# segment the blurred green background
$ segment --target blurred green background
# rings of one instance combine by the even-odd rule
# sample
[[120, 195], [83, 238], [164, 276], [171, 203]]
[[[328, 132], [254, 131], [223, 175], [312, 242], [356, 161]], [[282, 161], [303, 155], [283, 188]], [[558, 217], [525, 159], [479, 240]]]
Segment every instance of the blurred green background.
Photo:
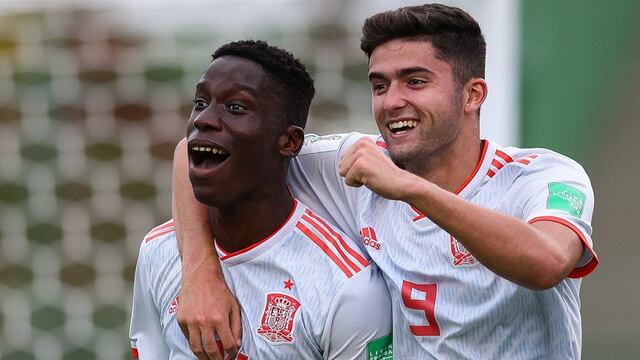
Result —
[[[193, 87], [215, 47], [239, 38], [262, 38], [288, 49], [302, 59], [316, 80], [317, 95], [313, 105], [308, 130], [321, 133], [356, 130], [376, 131], [371, 117], [366, 58], [358, 50], [359, 29], [365, 17], [379, 11], [417, 2], [389, 1], [222, 1], [29, 1], [5, 0], [0, 5], [0, 359], [129, 359], [128, 319], [133, 275], [139, 242], [150, 228], [170, 218], [170, 184], [172, 148], [182, 136], [192, 104]], [[629, 0], [606, 2], [591, 0], [486, 0], [482, 1], [445, 1], [470, 11], [482, 24], [488, 43], [490, 102], [481, 119], [484, 134], [505, 143], [552, 148], [579, 161], [591, 176], [596, 196], [593, 239], [602, 263], [583, 283], [583, 359], [640, 359], [640, 300], [636, 222], [640, 168], [637, 164], [640, 125], [640, 84], [640, 2]]]

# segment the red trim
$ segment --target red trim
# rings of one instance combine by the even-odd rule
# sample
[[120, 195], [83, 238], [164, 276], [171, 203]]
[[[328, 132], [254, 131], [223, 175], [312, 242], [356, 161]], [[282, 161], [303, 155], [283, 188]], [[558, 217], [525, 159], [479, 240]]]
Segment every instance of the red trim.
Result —
[[462, 185], [456, 190], [455, 194], [458, 194], [470, 183], [477, 173], [481, 166], [485, 157], [488, 146], [488, 141], [484, 140], [482, 140], [482, 146], [483, 146], [480, 159], [472, 173]]
[[581, 267], [575, 269], [567, 276], [570, 278], [580, 278], [590, 274], [596, 268], [599, 263], [599, 260], [597, 255], [593, 249], [580, 229], [579, 229], [573, 224], [566, 220], [565, 219], [553, 216], [542, 216], [531, 219], [528, 223], [531, 224], [541, 221], [548, 221], [558, 223], [566, 226], [576, 233], [579, 237], [585, 247], [589, 250], [593, 257], [587, 264]]
[[323, 250], [328, 257], [343, 271], [348, 278], [352, 276], [351, 272], [317, 235], [316, 235], [302, 223], [298, 222], [295, 226], [301, 231], [319, 247]]
[[346, 243], [342, 236], [337, 232], [328, 224], [322, 219], [308, 209], [307, 208], [306, 213], [315, 219], [327, 228], [331, 234], [339, 240], [341, 244], [347, 251], [347, 252], [365, 267], [369, 265], [368, 261], [356, 251]]
[[515, 160], [515, 162], [525, 164], [523, 165], [528, 165], [530, 162], [530, 160], [525, 158], [521, 158], [523, 159], [519, 159]]
[[172, 227], [165, 230], [156, 232], [155, 231], [152, 235], [151, 233], [146, 236], [144, 240], [145, 242], [146, 243], [147, 243], [157, 238], [169, 233], [174, 232], [175, 232], [175, 229], [176, 228]]
[[377, 142], [376, 140], [376, 145], [382, 148], [387, 149], [388, 147], [388, 146], [384, 141], [378, 140]]
[[156, 227], [151, 229], [149, 232], [150, 233], [168, 228], [168, 227], [176, 225], [174, 223], [174, 219], [172, 219]]
[[131, 354], [134, 359], [138, 359], [139, 358], [139, 354], [137, 348], [131, 348]]
[[496, 159], [494, 158], [492, 161], [492, 165], [498, 170], [500, 170], [504, 165], [504, 164], [500, 162]]
[[419, 220], [423, 218], [426, 218], [426, 215], [421, 211], [419, 209], [412, 205], [410, 205], [412, 209], [417, 215], [411, 220], [414, 222]]
[[218, 244], [219, 249], [225, 254], [227, 254], [220, 258], [221, 260], [225, 260], [230, 258], [247, 252], [267, 241], [280, 231], [291, 219], [295, 212], [298, 204], [297, 200], [293, 198], [294, 202], [291, 212], [285, 221], [272, 233], [263, 239], [243, 249], [233, 252], [228, 252], [221, 247], [219, 243]]
[[508, 163], [513, 162], [513, 158], [507, 154], [500, 150], [496, 150], [496, 155], [501, 158], [506, 162]]
[[335, 247], [339, 255], [347, 264], [353, 271], [354, 273], [358, 273], [361, 269], [354, 263], [349, 259], [342, 249], [338, 244], [335, 238], [330, 235], [329, 233], [310, 217], [305, 214], [302, 217], [302, 219], [312, 226], [322, 234], [325, 238], [327, 240]]
[[495, 172], [491, 169], [490, 168], [487, 174], [489, 177], [493, 177], [495, 174]]

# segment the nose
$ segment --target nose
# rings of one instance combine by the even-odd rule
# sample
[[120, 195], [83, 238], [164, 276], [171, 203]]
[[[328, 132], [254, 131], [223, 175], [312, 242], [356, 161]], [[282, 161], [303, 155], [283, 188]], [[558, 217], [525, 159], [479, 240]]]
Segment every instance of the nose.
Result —
[[200, 131], [215, 130], [222, 130], [222, 121], [219, 114], [215, 109], [215, 106], [211, 106], [206, 109], [198, 113], [193, 121], [193, 124], [196, 129]]
[[396, 81], [392, 81], [389, 85], [384, 97], [383, 104], [383, 108], [387, 111], [401, 108], [407, 105], [406, 104], [405, 95], [400, 83]]

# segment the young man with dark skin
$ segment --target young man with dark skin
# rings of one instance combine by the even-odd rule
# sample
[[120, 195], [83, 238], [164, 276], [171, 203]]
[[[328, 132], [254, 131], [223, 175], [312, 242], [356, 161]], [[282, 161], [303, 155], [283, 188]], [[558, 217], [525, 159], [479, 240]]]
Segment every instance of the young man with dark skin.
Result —
[[[189, 175], [196, 200], [209, 206], [210, 233], [215, 235], [215, 245], [229, 289], [239, 301], [244, 334], [239, 353], [230, 355], [239, 359], [389, 359], [391, 355], [391, 307], [389, 294], [382, 276], [353, 241], [291, 196], [285, 181], [290, 160], [300, 151], [304, 136], [303, 129], [314, 93], [313, 82], [302, 64], [289, 53], [259, 41], [239, 41], [222, 46], [213, 55], [213, 60], [196, 86], [194, 106], [187, 128]], [[184, 337], [175, 318], [180, 305], [181, 268], [174, 223], [170, 221], [153, 229], [142, 242], [136, 273], [130, 337], [134, 356], [144, 359], [173, 359], [194, 358], [190, 347], [217, 345], [202, 342], [200, 333], [190, 331]]]
[[[506, 147], [479, 137], [479, 111], [488, 93], [484, 77], [485, 43], [478, 23], [462, 10], [438, 4], [427, 4], [376, 14], [365, 21], [361, 46], [369, 59], [369, 79], [372, 91], [373, 111], [381, 136], [366, 136], [355, 133], [310, 139], [290, 169], [288, 182], [293, 193], [315, 208], [352, 236], [362, 236], [362, 245], [382, 271], [392, 296], [394, 323], [394, 355], [401, 359], [530, 359], [578, 359], [581, 353], [580, 278], [594, 270], [599, 260], [592, 249], [591, 224], [594, 201], [589, 179], [579, 164], [550, 150]], [[185, 328], [199, 330], [204, 335], [228, 332], [229, 312], [225, 312], [231, 303], [218, 289], [224, 288], [211, 257], [203, 255], [209, 246], [206, 217], [191, 198], [184, 168], [184, 144], [176, 149], [174, 180], [174, 216], [182, 221], [181, 236], [190, 278], [185, 277], [184, 299], [190, 303], [179, 316]], [[196, 290], [193, 284], [205, 281], [213, 285]], [[219, 298], [205, 297], [216, 292]]]

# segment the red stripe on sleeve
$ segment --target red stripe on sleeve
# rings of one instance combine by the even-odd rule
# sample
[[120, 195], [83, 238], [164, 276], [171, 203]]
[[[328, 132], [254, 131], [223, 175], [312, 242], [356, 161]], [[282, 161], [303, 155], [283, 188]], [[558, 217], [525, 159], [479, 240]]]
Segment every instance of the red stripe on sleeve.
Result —
[[310, 217], [305, 214], [302, 217], [302, 219], [312, 226], [322, 234], [325, 238], [328, 241], [335, 247], [338, 252], [339, 256], [344, 260], [354, 273], [358, 273], [361, 269], [354, 263], [349, 259], [342, 249], [338, 244], [335, 238], [330, 235], [329, 233]]
[[343, 271], [348, 278], [352, 277], [352, 273], [328, 247], [323, 241], [319, 238], [308, 228], [301, 223], [299, 221], [295, 226], [301, 231], [319, 247], [323, 250], [328, 257]]
[[309, 210], [307, 209], [306, 213], [315, 219], [327, 228], [340, 242], [342, 246], [346, 249], [349, 254], [365, 267], [369, 265], [369, 262], [360, 254], [348, 245], [340, 234], [337, 232], [328, 224], [321, 218]]
[[139, 358], [139, 354], [137, 348], [131, 348], [131, 352], [132, 356], [134, 359], [138, 359]]
[[584, 277], [590, 274], [596, 268], [599, 263], [599, 260], [597, 255], [581, 230], [576, 227], [576, 226], [565, 219], [553, 216], [542, 216], [531, 219], [528, 223], [531, 224], [541, 221], [549, 221], [558, 223], [568, 227], [577, 234], [583, 244], [589, 251], [592, 255], [592, 259], [586, 264], [580, 267], [574, 269], [568, 276], [570, 278], [579, 278]]
[[496, 150], [496, 152], [495, 154], [507, 162], [507, 163], [512, 162], [513, 162], [513, 158], [507, 154], [500, 150]]
[[152, 234], [147, 235], [147, 236], [144, 241], [147, 243], [161, 236], [175, 231], [175, 228], [172, 227], [162, 231], [156, 232]]

